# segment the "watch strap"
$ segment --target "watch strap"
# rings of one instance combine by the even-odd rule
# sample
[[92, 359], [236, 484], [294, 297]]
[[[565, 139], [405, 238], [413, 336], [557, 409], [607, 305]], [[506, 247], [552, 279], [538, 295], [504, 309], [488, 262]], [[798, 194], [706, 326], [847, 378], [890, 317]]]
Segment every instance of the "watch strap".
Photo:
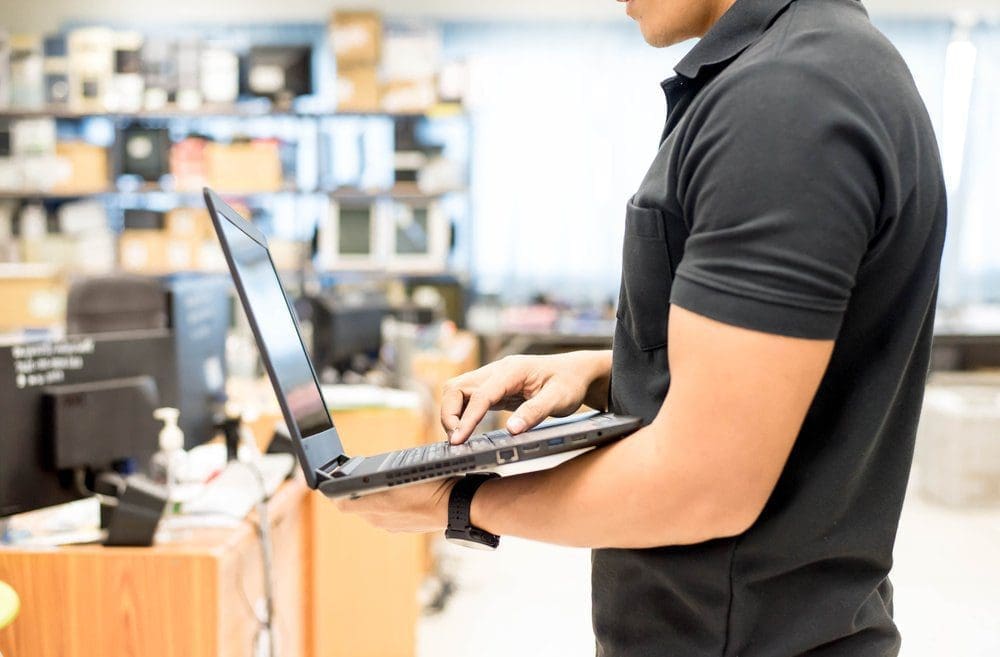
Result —
[[479, 473], [467, 475], [459, 480], [452, 489], [449, 499], [448, 512], [448, 526], [445, 534], [448, 540], [475, 547], [494, 549], [499, 545], [499, 536], [472, 525], [471, 520], [471, 504], [475, 493], [481, 485], [490, 480], [500, 476], [495, 473]]

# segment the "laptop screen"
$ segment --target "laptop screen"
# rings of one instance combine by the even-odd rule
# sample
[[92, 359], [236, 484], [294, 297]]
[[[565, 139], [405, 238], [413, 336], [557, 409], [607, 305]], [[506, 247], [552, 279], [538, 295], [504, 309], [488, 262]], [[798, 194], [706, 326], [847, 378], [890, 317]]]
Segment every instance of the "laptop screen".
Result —
[[266, 351], [277, 380], [273, 382], [280, 390], [302, 438], [306, 439], [333, 428], [332, 423], [292, 316], [290, 308], [269, 254], [265, 247], [254, 240], [229, 221], [219, 221], [223, 228], [237, 275], [240, 279], [259, 331], [262, 350]]

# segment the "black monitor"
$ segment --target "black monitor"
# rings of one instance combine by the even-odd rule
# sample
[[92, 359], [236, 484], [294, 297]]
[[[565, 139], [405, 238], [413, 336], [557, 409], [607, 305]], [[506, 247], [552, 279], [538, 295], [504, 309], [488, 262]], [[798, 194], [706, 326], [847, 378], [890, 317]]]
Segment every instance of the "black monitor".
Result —
[[295, 307], [301, 321], [310, 323], [312, 330], [311, 356], [315, 369], [320, 372], [330, 368], [340, 371], [351, 370], [357, 357], [363, 356], [372, 361], [377, 358], [382, 345], [381, 324], [392, 311], [385, 299], [373, 299], [358, 303], [347, 303], [331, 291], [318, 296], [307, 296], [297, 300]]
[[247, 63], [247, 90], [254, 95], [267, 97], [275, 101], [289, 101], [293, 98], [313, 93], [312, 76], [312, 47], [308, 45], [270, 45], [266, 46], [253, 46], [250, 51]]
[[76, 471], [121, 468], [127, 471], [145, 471], [158, 443], [158, 425], [152, 420], [151, 409], [158, 406], [176, 406], [177, 376], [174, 357], [174, 336], [168, 329], [70, 337], [60, 340], [16, 343], [0, 346], [0, 470], [0, 518], [78, 499], [84, 495], [75, 482]]
[[43, 394], [43, 431], [51, 441], [54, 468], [58, 471], [97, 470], [109, 470], [148, 451], [148, 437], [158, 435], [159, 424], [154, 417], [154, 412], [160, 405], [160, 394], [155, 380], [148, 375], [47, 387]]
[[225, 342], [231, 316], [229, 281], [223, 276], [180, 276], [163, 280], [124, 276], [78, 280], [71, 289], [67, 305], [67, 338], [56, 340], [0, 344], [0, 517], [75, 500], [83, 495], [75, 480], [75, 472], [114, 469], [144, 472], [158, 445], [159, 423], [152, 418], [153, 409], [164, 406], [178, 408], [187, 449], [213, 438], [216, 405], [225, 398]]
[[171, 331], [173, 339], [173, 368], [177, 374], [177, 390], [172, 393], [181, 412], [179, 425], [185, 435], [185, 448], [195, 447], [213, 437], [216, 405], [225, 399], [225, 342], [232, 315], [229, 279], [223, 275], [190, 274], [158, 279], [128, 275], [112, 275], [79, 280], [72, 285], [67, 303], [67, 333], [89, 335], [117, 332], [165, 328]]

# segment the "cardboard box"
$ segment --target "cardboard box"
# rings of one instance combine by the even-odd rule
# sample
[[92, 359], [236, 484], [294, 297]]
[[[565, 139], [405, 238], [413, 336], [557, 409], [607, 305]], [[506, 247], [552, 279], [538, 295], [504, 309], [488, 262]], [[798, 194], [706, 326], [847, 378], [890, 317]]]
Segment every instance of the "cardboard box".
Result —
[[337, 109], [342, 112], [378, 112], [380, 108], [380, 91], [377, 71], [374, 66], [360, 66], [362, 67], [343, 68], [338, 71], [337, 86]]
[[207, 104], [228, 105], [233, 103], [237, 100], [239, 93], [239, 59], [235, 52], [219, 47], [207, 47], [201, 51], [200, 68], [200, 85], [202, 96]]
[[9, 128], [10, 154], [16, 157], [46, 156], [55, 154], [57, 142], [57, 129], [56, 120], [50, 116], [41, 118], [16, 120], [11, 122]]
[[173, 238], [164, 231], [124, 230], [118, 239], [119, 265], [122, 270], [135, 273], [155, 275], [179, 271], [187, 271], [197, 269], [196, 259], [198, 246], [198, 241]]
[[67, 269], [72, 267], [76, 259], [74, 241], [71, 237], [57, 234], [50, 234], [37, 238], [25, 239], [21, 240], [21, 252], [24, 263], [45, 264]]
[[138, 32], [127, 31], [114, 33], [114, 69], [109, 88], [109, 93], [105, 101], [107, 108], [113, 111], [136, 112], [142, 109], [145, 89], [145, 80], [142, 69], [141, 51], [144, 37]]
[[330, 25], [330, 40], [338, 68], [362, 65], [375, 66], [381, 58], [382, 37], [382, 23], [380, 15], [376, 12], [335, 12]]
[[44, 105], [45, 99], [44, 76], [44, 62], [41, 36], [36, 34], [15, 34], [10, 37], [10, 59], [9, 63], [10, 85], [10, 106], [21, 109], [41, 109]]
[[97, 275], [109, 273], [114, 270], [116, 257], [114, 236], [110, 233], [99, 233], [79, 236], [74, 235], [50, 234], [42, 238], [21, 240], [21, 254], [24, 262], [51, 265], [73, 273]]
[[167, 234], [178, 239], [201, 241], [215, 236], [208, 210], [200, 208], [176, 208], [166, 214], [164, 227]]
[[0, 268], [0, 332], [18, 331], [27, 328], [54, 327], [64, 322], [67, 287], [57, 267], [46, 265], [19, 265], [2, 264]]
[[82, 112], [93, 111], [99, 112], [106, 109], [108, 98], [112, 90], [112, 83], [114, 75], [114, 53], [115, 35], [111, 29], [103, 27], [86, 27], [71, 31], [68, 36], [69, 70], [69, 80], [70, 84], [69, 103], [72, 109]]
[[420, 113], [429, 111], [437, 102], [437, 86], [434, 77], [424, 79], [402, 80], [391, 81], [384, 84], [381, 89], [381, 107], [384, 111], [394, 113]]
[[59, 193], [85, 194], [106, 191], [111, 185], [109, 179], [108, 157], [106, 149], [84, 142], [61, 142], [56, 145], [56, 156], [69, 165], [69, 177], [61, 180], [54, 185], [53, 190]]
[[386, 81], [426, 79], [436, 77], [440, 67], [442, 47], [441, 29], [419, 22], [407, 24], [397, 24], [385, 33], [380, 64], [381, 74]]
[[225, 193], [255, 193], [280, 191], [283, 181], [278, 143], [272, 140], [261, 140], [247, 143], [229, 144], [210, 143], [205, 147], [206, 170], [211, 187]]

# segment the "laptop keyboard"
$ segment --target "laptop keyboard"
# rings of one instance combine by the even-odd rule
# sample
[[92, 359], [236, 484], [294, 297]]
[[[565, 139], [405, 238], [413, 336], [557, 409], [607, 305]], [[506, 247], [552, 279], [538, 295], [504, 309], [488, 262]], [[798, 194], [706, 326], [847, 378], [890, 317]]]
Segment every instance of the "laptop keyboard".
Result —
[[452, 445], [445, 441], [400, 450], [390, 453], [380, 466], [379, 471], [420, 465], [446, 458], [457, 456], [464, 456], [478, 452], [491, 450], [508, 444], [514, 439], [509, 432], [501, 429], [473, 436], [466, 443], [459, 445]]

